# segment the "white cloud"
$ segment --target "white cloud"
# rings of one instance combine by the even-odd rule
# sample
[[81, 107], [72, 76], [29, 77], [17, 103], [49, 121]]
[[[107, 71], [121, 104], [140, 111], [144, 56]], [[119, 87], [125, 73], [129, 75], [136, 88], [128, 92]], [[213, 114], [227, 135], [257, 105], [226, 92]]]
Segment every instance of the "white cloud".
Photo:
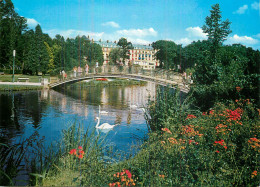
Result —
[[157, 36], [157, 31], [156, 31], [152, 28], [148, 28], [150, 29], [135, 29], [123, 30], [119, 30], [115, 32], [120, 35], [122, 36], [120, 37], [139, 37], [143, 38], [141, 37], [152, 36]]
[[251, 8], [256, 10], [260, 10], [260, 3], [256, 2], [255, 2], [251, 4]]
[[[124, 37], [120, 32], [116, 31], [111, 33], [99, 32], [95, 32], [79, 30], [72, 30], [74, 29], [67, 30], [63, 30], [54, 29], [50, 30], [44, 30], [44, 33], [48, 33], [50, 37], [54, 38], [57, 34], [59, 34], [65, 38], [74, 38], [79, 35], [82, 36], [82, 35], [89, 36], [91, 40], [92, 38], [96, 41], [100, 39], [104, 41], [108, 40], [113, 42], [119, 40], [119, 38]], [[146, 40], [141, 37], [144, 36], [148, 36], [152, 34], [146, 34], [142, 33], [140, 37], [137, 37], [137, 36], [133, 34], [128, 34], [130, 35], [126, 37], [128, 41], [129, 41], [135, 44], [142, 44], [147, 45], [153, 43], [150, 41]]]
[[29, 18], [25, 18], [27, 19], [27, 23], [29, 28], [34, 28], [40, 23], [35, 20], [36, 19]]
[[236, 43], [240, 43], [246, 45], [251, 45], [251, 46], [256, 44], [260, 42], [258, 40], [248, 36], [238, 36], [236, 33], [234, 36], [230, 37], [229, 36], [226, 42], [226, 43], [231, 44]]
[[255, 37], [260, 38], [260, 32], [259, 34], [255, 35]]
[[131, 42], [133, 44], [140, 44], [147, 45], [153, 43], [151, 41], [143, 40], [145, 39], [133, 38], [127, 38], [127, 40]]
[[203, 30], [199, 27], [188, 27], [186, 30], [189, 34], [190, 37], [198, 39], [206, 39], [207, 37], [206, 33], [203, 33]]
[[207, 39], [207, 34], [202, 32], [204, 31], [199, 27], [198, 26], [196, 27], [189, 27], [184, 30], [187, 32], [188, 36], [180, 39], [174, 40], [176, 44], [183, 44], [181, 45], [185, 46], [193, 42], [194, 41], [200, 40], [204, 40]]
[[120, 27], [119, 24], [113, 21], [111, 21], [109, 22], [103, 23], [100, 25], [105, 26], [109, 26], [115, 28], [119, 28]]
[[79, 35], [81, 36], [86, 35], [84, 36], [89, 36], [90, 38], [94, 38], [94, 40], [99, 40], [104, 34], [104, 32], [97, 33], [89, 31], [75, 30], [72, 29], [68, 30], [61, 30], [54, 29], [50, 30], [45, 30], [44, 32], [48, 33], [50, 36], [50, 37], [54, 38], [57, 34], [59, 34], [65, 38], [74, 38]]
[[248, 5], [243, 5], [243, 6], [239, 8], [239, 9], [232, 13], [235, 14], [244, 14], [247, 9], [248, 9]]
[[187, 38], [182, 38], [178, 40], [175, 40], [175, 43], [178, 44], [183, 44], [181, 45], [185, 46], [191, 43], [193, 41], [191, 40], [190, 39], [186, 37]]

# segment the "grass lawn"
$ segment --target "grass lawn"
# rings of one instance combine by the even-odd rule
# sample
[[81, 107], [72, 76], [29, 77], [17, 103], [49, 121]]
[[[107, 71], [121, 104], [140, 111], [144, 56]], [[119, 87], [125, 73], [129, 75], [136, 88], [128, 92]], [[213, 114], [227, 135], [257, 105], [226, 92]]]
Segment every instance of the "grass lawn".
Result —
[[[48, 78], [49, 82], [50, 80], [50, 76], [48, 75], [43, 76], [29, 75], [15, 74], [14, 77], [14, 81], [17, 82], [18, 80], [18, 78], [29, 78], [29, 82], [37, 83], [41, 81], [41, 78]], [[12, 76], [14, 75], [7, 74], [5, 75], [0, 75], [0, 81], [3, 82], [11, 82], [13, 81]], [[52, 81], [54, 78], [56, 81], [57, 77], [51, 77]]]
[[0, 91], [13, 91], [28, 90], [39, 90], [43, 88], [43, 86], [39, 86], [27, 85], [0, 85]]
[[[18, 80], [18, 78], [29, 78], [29, 82], [36, 83], [40, 82], [40, 78], [48, 78], [48, 80], [50, 76], [33, 76], [29, 75], [15, 74], [15, 82], [19, 81]], [[0, 75], [0, 81], [3, 82], [12, 82], [12, 75], [10, 74], [6, 74], [8, 75]]]

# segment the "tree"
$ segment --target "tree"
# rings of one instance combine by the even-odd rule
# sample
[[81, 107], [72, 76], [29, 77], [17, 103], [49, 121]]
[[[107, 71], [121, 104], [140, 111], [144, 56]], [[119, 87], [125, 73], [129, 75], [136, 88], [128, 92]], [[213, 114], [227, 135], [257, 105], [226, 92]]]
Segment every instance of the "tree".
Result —
[[54, 59], [54, 49], [50, 47], [48, 43], [44, 41], [45, 46], [46, 46], [49, 57], [49, 60], [47, 73], [54, 74], [55, 70]]
[[216, 4], [212, 6], [212, 10], [210, 10], [211, 14], [211, 15], [206, 17], [205, 24], [202, 28], [203, 32], [207, 34], [208, 38], [209, 43], [210, 41], [211, 47], [211, 57], [215, 58], [216, 53], [218, 49], [226, 39], [228, 35], [232, 32], [230, 29], [230, 25], [231, 23], [228, 19], [224, 21], [221, 21], [221, 13], [219, 4]]
[[89, 53], [88, 51], [89, 57], [88, 55], [89, 65], [91, 66], [95, 66], [95, 63], [98, 62], [99, 62], [99, 66], [102, 66], [103, 64], [104, 59], [103, 54], [102, 47], [99, 45], [95, 43], [91, 43], [89, 49]]
[[220, 55], [219, 50], [221, 48], [223, 41], [225, 41], [227, 37], [231, 32], [230, 27], [231, 22], [228, 21], [228, 19], [225, 21], [221, 21], [221, 13], [220, 9], [219, 4], [216, 4], [212, 6], [211, 15], [206, 17], [205, 25], [203, 25], [202, 29], [204, 33], [207, 33], [209, 46], [209, 51], [206, 51], [205, 56], [205, 60], [200, 61], [196, 67], [195, 75], [196, 83], [199, 84], [211, 84], [215, 81], [221, 80], [220, 79], [220, 77], [224, 70], [223, 63], [220, 59]]
[[41, 72], [46, 73], [47, 68], [49, 60], [49, 56], [45, 45], [44, 43], [44, 39], [43, 35], [42, 30], [39, 24], [38, 24], [35, 29], [35, 50], [34, 48], [36, 55], [36, 62], [39, 62], [37, 63], [36, 64], [37, 68], [36, 69], [36, 74], [41, 71]]
[[11, 0], [6, 0], [4, 1], [0, 1], [0, 54], [0, 61], [4, 66], [13, 64], [12, 63], [13, 58], [12, 54], [14, 49], [17, 51], [16, 60], [16, 64], [18, 64], [22, 60], [23, 48], [22, 36], [23, 32], [27, 30], [26, 20], [25, 18], [20, 16], [15, 12], [14, 7], [14, 6]]
[[111, 50], [109, 56], [110, 62], [109, 60], [110, 64], [117, 64], [117, 63], [120, 59], [122, 55], [122, 49], [120, 48], [115, 48]]
[[152, 43], [152, 47], [157, 50], [156, 55], [155, 53], [156, 58], [160, 61], [160, 66], [161, 68], [170, 69], [176, 69], [178, 64], [180, 64], [180, 60], [181, 56], [180, 56], [182, 48], [181, 45], [178, 45], [173, 42], [174, 41], [159, 40], [157, 41]]
[[117, 44], [117, 45], [121, 47], [122, 51], [121, 56], [123, 58], [123, 62], [125, 63], [125, 59], [129, 59], [130, 57], [129, 58], [130, 53], [129, 50], [132, 49], [133, 49], [132, 43], [127, 41], [127, 39], [125, 38], [120, 38]]
[[209, 42], [205, 40], [201, 41], [199, 40], [197, 41], [195, 43], [195, 41], [188, 45], [183, 49], [183, 55], [184, 59], [182, 63], [182, 67], [184, 67], [184, 69], [189, 68], [196, 67], [194, 66], [205, 60], [205, 57], [208, 50], [209, 52]]

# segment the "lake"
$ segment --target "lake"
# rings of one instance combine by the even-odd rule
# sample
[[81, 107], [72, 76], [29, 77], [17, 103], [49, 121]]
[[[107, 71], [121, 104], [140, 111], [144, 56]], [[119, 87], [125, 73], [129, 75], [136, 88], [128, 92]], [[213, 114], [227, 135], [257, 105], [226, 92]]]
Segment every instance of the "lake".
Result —
[[[14, 92], [4, 92], [0, 93], [0, 142], [9, 145], [20, 142], [37, 132], [40, 137], [44, 137], [46, 146], [47, 146], [60, 140], [62, 134], [62, 130], [67, 129], [71, 124], [75, 123], [82, 126], [84, 130], [94, 130], [96, 135], [106, 136], [106, 139], [109, 145], [113, 145], [116, 150], [122, 150], [126, 152], [130, 150], [131, 145], [141, 144], [143, 139], [147, 134], [148, 130], [144, 116], [143, 108], [147, 103], [149, 96], [154, 97], [156, 89], [156, 84], [148, 82], [145, 86], [134, 85], [128, 86], [107, 86], [87, 87], [85, 81], [81, 82], [62, 86], [54, 90], [26, 91]], [[109, 131], [95, 130], [95, 126], [97, 122], [95, 118], [99, 116], [99, 105], [102, 111], [109, 113], [105, 115], [100, 115], [100, 123], [119, 124]]]

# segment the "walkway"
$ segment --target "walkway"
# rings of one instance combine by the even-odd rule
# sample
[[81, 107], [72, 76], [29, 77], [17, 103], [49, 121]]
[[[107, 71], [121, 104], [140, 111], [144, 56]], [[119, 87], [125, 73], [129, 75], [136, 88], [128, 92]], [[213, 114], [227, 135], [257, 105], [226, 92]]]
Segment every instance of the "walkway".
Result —
[[42, 86], [42, 84], [41, 83], [37, 83], [23, 82], [0, 82], [0, 85], [12, 85], [27, 86]]
[[65, 84], [77, 82], [84, 80], [90, 79], [101, 78], [123, 78], [139, 80], [146, 81], [154, 82], [161, 85], [174, 87], [178, 86], [181, 90], [183, 92], [187, 93], [189, 90], [189, 85], [184, 85], [183, 82], [182, 77], [177, 73], [176, 72], [158, 69], [154, 70], [146, 70], [134, 68], [132, 68], [130, 72], [127, 67], [123, 67], [119, 71], [118, 67], [114, 66], [110, 66], [108, 67], [100, 67], [99, 72], [100, 73], [95, 73], [95, 70], [90, 71], [93, 73], [89, 73], [85, 75], [82, 74], [84, 73], [77, 74], [79, 73], [69, 72], [67, 74], [67, 78], [64, 78], [64, 80], [52, 80], [50, 85], [49, 83], [49, 88], [52, 88]]

